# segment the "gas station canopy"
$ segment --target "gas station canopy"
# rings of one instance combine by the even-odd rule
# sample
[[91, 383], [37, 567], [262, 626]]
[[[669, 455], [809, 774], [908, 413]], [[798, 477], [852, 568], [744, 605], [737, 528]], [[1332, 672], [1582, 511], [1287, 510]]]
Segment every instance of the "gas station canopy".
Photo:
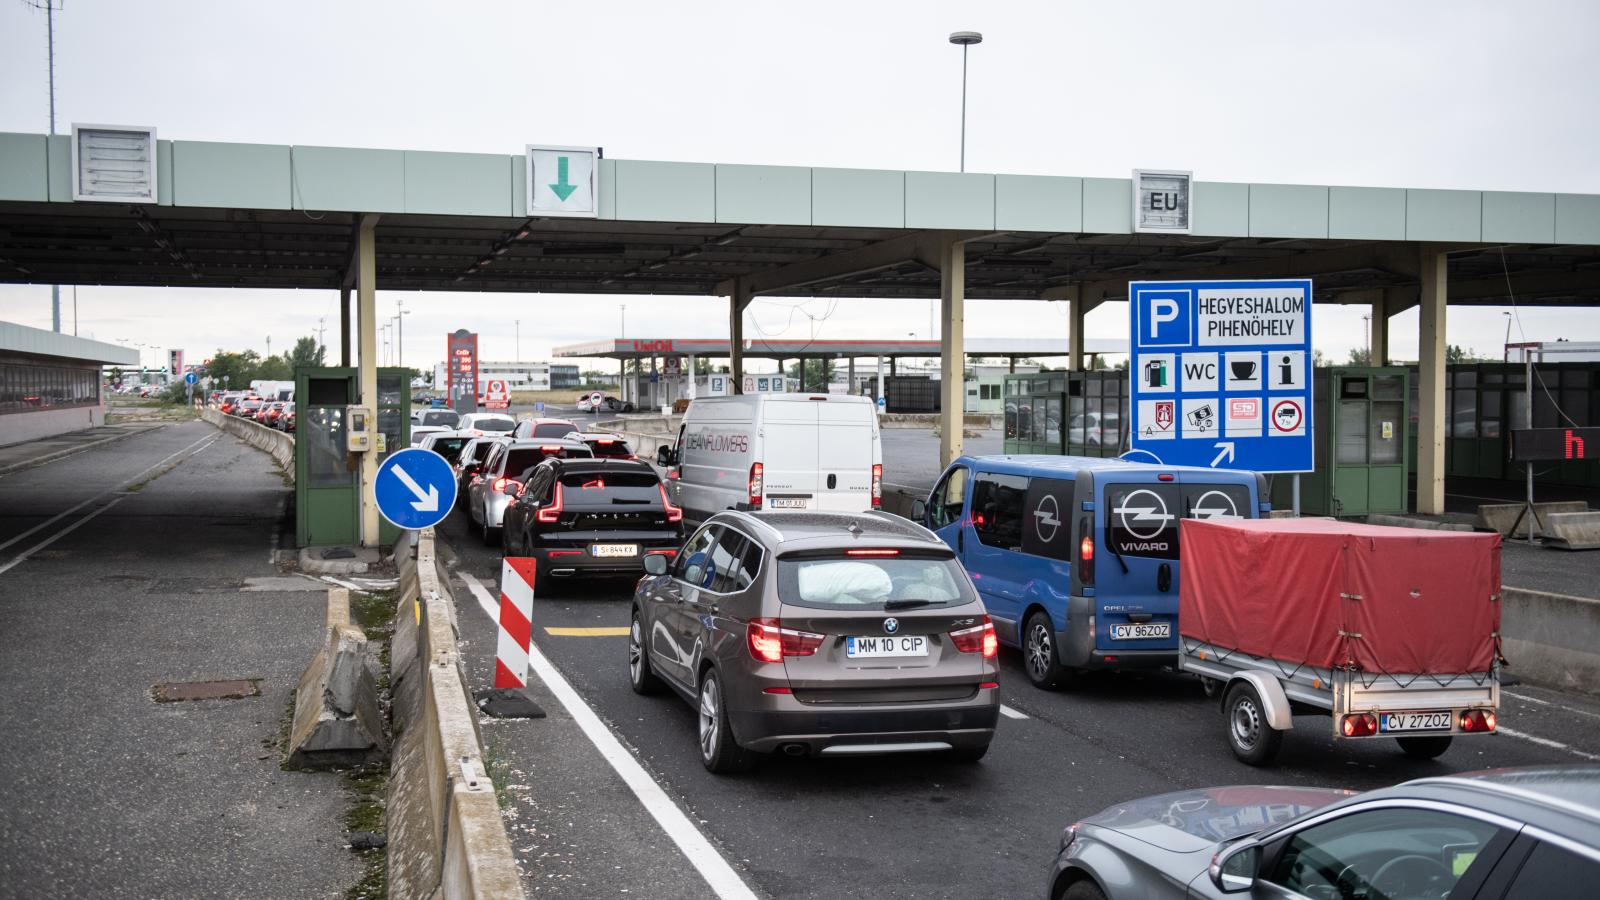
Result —
[[[788, 359], [802, 358], [939, 357], [942, 344], [936, 340], [887, 340], [745, 340], [742, 354], [745, 358]], [[726, 339], [645, 338], [640, 339], [615, 338], [555, 347], [551, 354], [556, 357], [610, 358], [623, 360], [678, 356], [724, 358], [730, 355], [730, 342]], [[1070, 351], [1068, 339], [1036, 338], [995, 338], [991, 339], [967, 339], [964, 344], [967, 356], [1013, 359], [1068, 356]], [[1086, 339], [1083, 352], [1088, 355], [1123, 354], [1128, 353], [1128, 341], [1109, 339]]]

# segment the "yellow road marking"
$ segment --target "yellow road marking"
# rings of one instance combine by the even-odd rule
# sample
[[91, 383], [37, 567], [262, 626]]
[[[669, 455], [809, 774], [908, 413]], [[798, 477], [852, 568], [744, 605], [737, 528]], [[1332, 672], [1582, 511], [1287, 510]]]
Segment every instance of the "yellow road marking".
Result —
[[612, 636], [627, 636], [630, 631], [629, 627], [545, 627], [546, 632], [553, 636], [605, 637]]

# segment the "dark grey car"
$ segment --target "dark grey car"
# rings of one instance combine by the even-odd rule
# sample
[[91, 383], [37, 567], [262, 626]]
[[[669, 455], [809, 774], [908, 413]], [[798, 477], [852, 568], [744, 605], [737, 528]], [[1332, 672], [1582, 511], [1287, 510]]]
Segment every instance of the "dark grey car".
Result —
[[1313, 788], [1277, 787], [1224, 787], [1154, 796], [1115, 806], [1068, 828], [1050, 877], [1049, 900], [1121, 900], [1125, 898], [1251, 898], [1255, 900], [1577, 900], [1600, 897], [1600, 766], [1500, 770], [1418, 780], [1361, 794]]
[[937, 536], [903, 519], [878, 513], [840, 514], [729, 511], [714, 516], [688, 538], [672, 563], [659, 556], [645, 558], [647, 574], [636, 588], [629, 643], [630, 678], [635, 691], [646, 694], [668, 685], [698, 710], [701, 758], [711, 772], [747, 770], [759, 753], [835, 756], [944, 750], [967, 762], [982, 758], [992, 740], [999, 711], [997, 645], [992, 625], [965, 571]]

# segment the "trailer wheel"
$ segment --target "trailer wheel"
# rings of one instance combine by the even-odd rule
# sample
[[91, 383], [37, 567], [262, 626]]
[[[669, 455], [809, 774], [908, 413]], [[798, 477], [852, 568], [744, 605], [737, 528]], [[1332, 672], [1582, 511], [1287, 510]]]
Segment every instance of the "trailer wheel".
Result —
[[1213, 699], [1217, 697], [1222, 691], [1224, 685], [1222, 681], [1218, 679], [1205, 676], [1200, 676], [1201, 685], [1206, 698]]
[[1428, 736], [1426, 737], [1402, 737], [1396, 739], [1401, 749], [1408, 758], [1419, 760], [1432, 760], [1442, 755], [1448, 749], [1452, 742], [1452, 736]]
[[1240, 761], [1253, 766], [1269, 765], [1280, 749], [1283, 734], [1268, 723], [1265, 706], [1255, 688], [1245, 680], [1234, 682], [1229, 690], [1224, 705], [1225, 719], [1230, 747]]

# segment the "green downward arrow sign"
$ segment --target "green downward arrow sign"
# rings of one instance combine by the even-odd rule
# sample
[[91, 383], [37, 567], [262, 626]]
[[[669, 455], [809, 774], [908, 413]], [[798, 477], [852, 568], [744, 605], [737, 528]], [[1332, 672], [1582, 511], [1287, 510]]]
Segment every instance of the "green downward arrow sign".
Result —
[[561, 155], [558, 159], [558, 181], [548, 185], [561, 201], [565, 202], [578, 187], [569, 181], [569, 157]]

